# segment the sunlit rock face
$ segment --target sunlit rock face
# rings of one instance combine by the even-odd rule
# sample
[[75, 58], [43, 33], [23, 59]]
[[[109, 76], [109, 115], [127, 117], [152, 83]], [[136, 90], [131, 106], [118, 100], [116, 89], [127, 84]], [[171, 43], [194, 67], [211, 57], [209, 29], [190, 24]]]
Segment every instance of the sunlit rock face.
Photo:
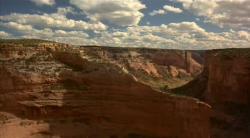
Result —
[[198, 51], [190, 51], [172, 50], [156, 49], [134, 48], [118, 48], [91, 46], [79, 48], [91, 59], [96, 59], [111, 63], [124, 68], [136, 77], [139, 81], [151, 86], [152, 88], [160, 89], [166, 86], [173, 88], [178, 87], [186, 83], [191, 80], [195, 77], [202, 72], [203, 66], [203, 62], [198, 59], [203, 59], [203, 55]]
[[[191, 98], [174, 96], [154, 90], [151, 87], [141, 83], [135, 74], [125, 66], [120, 63], [120, 56], [118, 60], [107, 60], [102, 57], [94, 57], [87, 49], [82, 49], [62, 44], [48, 42], [38, 44], [33, 42], [28, 45], [21, 45], [1, 43], [0, 46], [0, 130], [0, 138], [38, 138], [59, 137], [63, 138], [98, 137], [153, 137], [200, 138], [210, 138], [210, 130], [209, 119], [211, 110], [210, 106], [197, 100]], [[144, 66], [132, 65], [138, 63], [132, 63], [128, 66], [134, 66], [156, 73], [152, 66], [148, 65], [151, 68], [144, 68]], [[132, 60], [137, 60], [136, 57]]]

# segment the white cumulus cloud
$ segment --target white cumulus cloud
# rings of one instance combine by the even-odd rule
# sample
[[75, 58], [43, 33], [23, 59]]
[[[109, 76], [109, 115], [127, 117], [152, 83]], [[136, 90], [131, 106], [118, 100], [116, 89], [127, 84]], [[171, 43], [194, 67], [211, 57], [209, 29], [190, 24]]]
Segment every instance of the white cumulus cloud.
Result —
[[6, 28], [13, 30], [16, 30], [21, 32], [24, 31], [32, 31], [32, 29], [33, 29], [31, 25], [25, 25], [14, 22], [10, 22], [4, 23], [0, 22], [0, 26]]
[[74, 5], [83, 11], [86, 15], [93, 20], [107, 21], [118, 25], [123, 26], [137, 25], [140, 22], [141, 18], [145, 15], [139, 10], [141, 10], [147, 7], [138, 0], [70, 0], [70, 3]]
[[166, 4], [163, 8], [165, 11], [170, 12], [176, 13], [180, 13], [183, 11], [179, 8], [174, 7], [167, 5]]
[[158, 15], [163, 15], [169, 13], [177, 13], [178, 14], [183, 12], [182, 9], [167, 5], [163, 6], [163, 8], [158, 10], [155, 10], [149, 13], [149, 15], [153, 16]]
[[217, 24], [217, 25], [222, 27], [226, 26], [240, 30], [245, 30], [250, 31], [250, 13], [249, 15], [250, 7], [250, 0], [174, 0], [181, 3], [182, 3], [184, 9], [188, 10], [195, 14], [196, 15], [206, 17], [207, 21]]
[[12, 35], [4, 31], [0, 31], [0, 37], [1, 39], [10, 37]]
[[128, 27], [125, 31], [102, 32], [99, 37], [96, 37], [92, 39], [99, 45], [117, 46], [126, 47], [143, 47], [154, 48], [187, 49], [208, 49], [231, 48], [240, 48], [249, 47], [250, 40], [249, 39], [249, 33], [247, 32], [234, 31], [228, 32], [216, 33], [212, 32], [208, 32], [199, 26], [194, 22], [182, 22], [176, 23], [164, 24], [160, 26], [136, 26]]
[[166, 12], [164, 10], [160, 9], [158, 10], [154, 10], [148, 14], [151, 16], [160, 15], [162, 15], [166, 14]]
[[34, 27], [43, 28], [52, 28], [59, 29], [78, 30], [106, 30], [107, 28], [107, 26], [102, 23], [98, 21], [94, 22], [87, 22], [80, 20], [78, 20], [68, 19], [65, 14], [68, 12], [71, 12], [71, 10], [67, 8], [66, 9], [62, 8], [58, 8], [58, 12], [57, 13], [47, 14], [48, 13], [40, 14], [29, 14], [13, 13], [8, 15], [0, 16], [0, 20], [7, 22], [14, 22], [25, 25], [30, 25]]
[[51, 6], [55, 4], [55, 0], [30, 0], [33, 2], [37, 5], [39, 6], [43, 5], [47, 5]]

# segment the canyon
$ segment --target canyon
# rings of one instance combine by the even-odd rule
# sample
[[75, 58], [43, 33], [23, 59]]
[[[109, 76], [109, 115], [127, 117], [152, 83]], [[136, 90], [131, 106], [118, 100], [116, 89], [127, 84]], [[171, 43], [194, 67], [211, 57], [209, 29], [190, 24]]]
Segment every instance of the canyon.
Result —
[[200, 138], [245, 138], [249, 136], [249, 117], [250, 59], [250, 49], [238, 49], [199, 51], [194, 51], [136, 48], [125, 48], [94, 46], [76, 46], [40, 40], [1, 40], [0, 47], [0, 138], [7, 138], [95, 138], [104, 137], [111, 138]]
[[204, 68], [203, 72], [194, 79], [185, 85], [180, 87], [173, 90], [176, 94], [179, 94], [197, 98], [204, 102], [209, 104], [212, 108], [211, 121], [211, 133], [212, 137], [217, 138], [248, 138], [250, 135], [250, 122], [249, 118], [250, 114], [250, 49], [225, 49], [223, 50], [215, 50], [207, 51], [205, 55], [205, 59]]

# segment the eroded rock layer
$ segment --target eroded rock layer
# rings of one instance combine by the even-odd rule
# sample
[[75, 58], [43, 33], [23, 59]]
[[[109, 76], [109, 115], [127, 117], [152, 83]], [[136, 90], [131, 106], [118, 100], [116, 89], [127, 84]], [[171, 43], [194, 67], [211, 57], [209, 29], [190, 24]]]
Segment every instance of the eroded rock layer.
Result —
[[180, 94], [194, 97], [198, 98], [212, 106], [212, 117], [211, 121], [212, 131], [212, 138], [248, 138], [250, 135], [250, 118], [249, 120], [250, 112], [250, 49], [226, 49], [222, 50], [212, 50], [206, 52], [205, 60], [205, 64], [203, 73], [198, 77], [184, 86], [183, 86], [172, 91]]
[[204, 94], [204, 101], [210, 104], [214, 108], [212, 121], [213, 129], [213, 136], [217, 138], [248, 138], [250, 135], [250, 118], [249, 120], [250, 112], [250, 49], [229, 49], [227, 50], [217, 50], [208, 52], [206, 58], [206, 67], [208, 71], [208, 75], [207, 88]]
[[135, 75], [126, 68], [110, 61], [104, 60], [101, 58], [93, 58], [85, 50], [62, 44], [52, 43], [47, 42], [31, 45], [23, 45], [0, 43], [0, 77], [0, 138], [45, 138], [50, 137], [73, 138], [94, 137], [92, 138], [105, 137], [115, 138], [120, 137], [156, 137], [160, 138], [164, 137], [169, 138], [209, 138], [210, 134], [209, 127], [210, 106], [191, 98], [171, 96], [171, 95], [154, 90], [150, 87], [138, 81]]
[[202, 66], [203, 62], [198, 59], [202, 59], [202, 54], [198, 51], [190, 51], [174, 50], [156, 49], [134, 48], [127, 48], [107, 47], [89, 46], [87, 47], [86, 46], [79, 48], [91, 59], [97, 59], [112, 63], [117, 65], [126, 69], [140, 81], [157, 89], [165, 88], [163, 87], [174, 88], [180, 86], [186, 83], [191, 80], [199, 74], [202, 70]]

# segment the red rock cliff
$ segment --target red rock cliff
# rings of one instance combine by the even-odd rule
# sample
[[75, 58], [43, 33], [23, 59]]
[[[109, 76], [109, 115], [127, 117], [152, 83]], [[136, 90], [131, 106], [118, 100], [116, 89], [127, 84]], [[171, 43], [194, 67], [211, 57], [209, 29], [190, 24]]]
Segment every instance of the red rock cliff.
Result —
[[104, 61], [113, 63], [126, 69], [135, 76], [139, 81], [151, 86], [157, 89], [167, 86], [170, 88], [174, 88], [184, 84], [198, 75], [202, 70], [202, 65], [196, 61], [196, 59], [191, 56], [199, 53], [195, 51], [169, 50], [165, 49], [156, 49], [134, 48], [128, 48], [102, 47], [98, 46], [94, 47], [94, 46], [87, 47], [83, 47], [79, 48], [87, 55], [92, 59], [96, 59], [97, 58]]
[[212, 138], [248, 138], [250, 135], [250, 129], [249, 131], [250, 122], [249, 118], [250, 114], [250, 49], [225, 49], [223, 50], [215, 50], [207, 51], [205, 58], [205, 65], [203, 73], [198, 77], [186, 85], [172, 91], [174, 92], [198, 98], [207, 103], [211, 105], [213, 110], [211, 122], [212, 126]]
[[115, 137], [156, 137], [160, 138], [164, 137], [169, 138], [210, 138], [209, 123], [210, 107], [207, 105], [194, 99], [183, 97], [178, 97], [156, 91], [141, 83], [127, 70], [115, 64], [96, 59], [92, 59], [83, 52], [79, 52], [79, 49], [57, 44], [46, 46], [39, 46], [35, 45], [31, 47], [19, 46], [18, 47], [2, 44], [0, 44], [0, 103], [1, 107], [0, 122], [0, 138], [26, 138], [49, 137], [62, 137], [67, 138], [78, 137]]
[[220, 51], [214, 51], [208, 52], [206, 59], [207, 65], [208, 71], [209, 69], [208, 80], [208, 85], [206, 93], [206, 101], [212, 104], [219, 104], [232, 103], [245, 105], [249, 104], [250, 100], [250, 55], [249, 50], [243, 51], [245, 50], [222, 50]]
[[207, 88], [204, 94], [204, 101], [208, 103], [213, 107], [214, 111], [213, 115], [214, 117], [212, 121], [214, 128], [213, 126], [214, 137], [219, 137], [226, 138], [231, 137], [246, 138], [250, 136], [250, 132], [249, 128], [250, 124], [249, 116], [250, 110], [250, 49], [230, 49], [228, 50], [216, 50], [208, 52], [206, 58], [206, 67], [208, 71], [208, 75]]

